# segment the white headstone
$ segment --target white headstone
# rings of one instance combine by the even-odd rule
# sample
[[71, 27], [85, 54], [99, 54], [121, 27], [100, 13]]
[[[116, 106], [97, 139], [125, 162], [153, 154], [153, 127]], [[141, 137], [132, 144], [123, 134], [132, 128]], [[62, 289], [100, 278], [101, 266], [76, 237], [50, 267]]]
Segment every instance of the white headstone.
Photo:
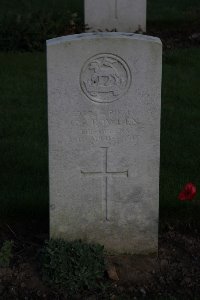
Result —
[[133, 34], [103, 33], [101, 34], [83, 34], [58, 38], [47, 41], [48, 75], [48, 102], [49, 136], [50, 208], [50, 233], [52, 238], [63, 238], [68, 240], [81, 239], [85, 241], [103, 244], [105, 248], [113, 252], [146, 253], [157, 251], [158, 233], [159, 174], [160, 124], [161, 75], [161, 43], [159, 39], [151, 37]]
[[84, 0], [85, 4], [85, 23], [89, 27], [89, 31], [112, 31], [114, 30], [120, 32], [135, 32], [137, 31], [142, 32], [146, 32], [146, 0]]

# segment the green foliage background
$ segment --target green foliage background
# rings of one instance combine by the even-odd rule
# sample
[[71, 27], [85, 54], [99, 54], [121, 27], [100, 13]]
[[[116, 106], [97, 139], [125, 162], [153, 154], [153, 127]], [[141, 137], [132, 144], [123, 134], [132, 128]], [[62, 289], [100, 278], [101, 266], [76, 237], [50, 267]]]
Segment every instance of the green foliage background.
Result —
[[79, 0], [45, 0], [41, 1], [35, 0], [24, 0], [18, 1], [14, 0], [12, 1], [2, 0], [0, 3], [0, 51], [33, 51], [35, 50], [40, 51], [45, 49], [45, 41], [54, 37], [70, 33], [71, 27], [71, 22], [75, 20], [76, 28], [72, 29], [76, 32], [78, 32], [82, 29], [83, 19], [83, 2]]
[[[52, 38], [63, 35], [72, 33], [71, 27], [71, 23], [74, 19], [76, 25], [73, 29], [73, 32], [78, 33], [83, 31], [84, 27], [84, 8], [83, 0], [45, 0], [41, 1], [37, 0], [15, 0], [9, 1], [5, 0], [1, 0], [0, 5], [0, 51], [41, 51], [45, 49], [45, 41]], [[153, 27], [163, 31], [167, 28], [174, 31], [180, 30], [184, 28], [187, 29], [188, 25], [196, 27], [199, 25], [200, 4], [200, 0], [147, 0], [147, 28]], [[77, 16], [74, 15], [75, 12]]]
[[[48, 201], [49, 197], [48, 184], [48, 147], [47, 122], [46, 60], [45, 54], [37, 51], [45, 49], [45, 40], [65, 33], [68, 29], [73, 12], [78, 12], [79, 22], [83, 22], [83, 1], [77, 0], [28, 0], [14, 1], [1, 0], [0, 5], [0, 132], [0, 201], [1, 205], [0, 212], [1, 218], [25, 217], [44, 218], [48, 216]], [[196, 183], [198, 192], [200, 179], [199, 165], [200, 133], [199, 119], [200, 111], [200, 56], [199, 48], [190, 48], [186, 49], [175, 49], [164, 52], [163, 61], [162, 110], [160, 189], [160, 216], [177, 215], [182, 209], [185, 216], [185, 205], [177, 201], [177, 196], [181, 188], [186, 182], [191, 181]], [[167, 31], [185, 30], [188, 26], [192, 26], [198, 33], [200, 4], [200, 0], [148, 0], [148, 17], [147, 28], [153, 26], [162, 32]], [[192, 217], [199, 210], [199, 206], [189, 202]]]

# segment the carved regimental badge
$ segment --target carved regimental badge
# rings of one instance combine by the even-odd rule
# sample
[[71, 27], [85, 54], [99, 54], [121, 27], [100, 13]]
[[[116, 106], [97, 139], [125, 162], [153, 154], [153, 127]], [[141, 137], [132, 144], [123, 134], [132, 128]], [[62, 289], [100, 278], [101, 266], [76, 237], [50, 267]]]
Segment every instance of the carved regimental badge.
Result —
[[131, 74], [128, 66], [124, 60], [117, 56], [112, 54], [99, 54], [89, 59], [85, 64], [82, 69], [80, 77], [80, 84], [83, 91], [86, 96], [91, 100], [95, 102], [102, 103], [109, 103], [117, 100], [123, 96], [126, 93], [130, 86], [131, 80]]

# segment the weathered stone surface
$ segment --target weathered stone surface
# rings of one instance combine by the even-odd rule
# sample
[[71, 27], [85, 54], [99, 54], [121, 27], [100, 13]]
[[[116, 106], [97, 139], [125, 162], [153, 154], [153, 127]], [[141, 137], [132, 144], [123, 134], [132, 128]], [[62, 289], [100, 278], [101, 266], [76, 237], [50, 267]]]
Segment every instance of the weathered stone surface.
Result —
[[142, 32], [146, 32], [146, 0], [85, 0], [85, 22], [89, 27], [89, 31], [104, 31], [108, 30], [110, 31], [114, 30], [120, 32], [135, 32], [137, 31]]
[[71, 240], [80, 239], [91, 242], [98, 242], [104, 245], [107, 250], [114, 252], [147, 253], [157, 251], [158, 235], [159, 172], [160, 126], [161, 70], [161, 43], [159, 39], [135, 34], [101, 33], [97, 34], [83, 34], [52, 39], [47, 42], [48, 79], [49, 149], [50, 194], [50, 229], [51, 237], [58, 237]]

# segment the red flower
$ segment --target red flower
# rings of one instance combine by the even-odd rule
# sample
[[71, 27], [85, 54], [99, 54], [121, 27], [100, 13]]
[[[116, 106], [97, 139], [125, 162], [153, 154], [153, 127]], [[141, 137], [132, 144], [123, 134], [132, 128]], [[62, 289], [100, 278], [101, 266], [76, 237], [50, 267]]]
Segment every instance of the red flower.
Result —
[[182, 191], [179, 193], [178, 198], [181, 201], [189, 200], [190, 201], [195, 197], [197, 190], [196, 191], [196, 186], [192, 183], [187, 183], [184, 187]]

